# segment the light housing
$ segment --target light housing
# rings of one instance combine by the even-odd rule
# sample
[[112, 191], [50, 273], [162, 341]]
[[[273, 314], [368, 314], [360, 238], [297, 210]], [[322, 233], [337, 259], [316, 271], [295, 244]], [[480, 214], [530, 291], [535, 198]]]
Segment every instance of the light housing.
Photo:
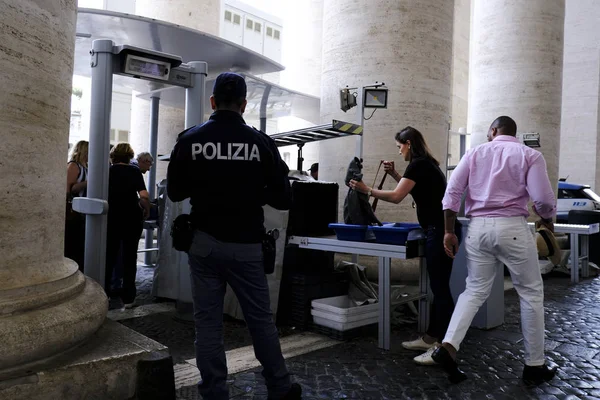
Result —
[[388, 88], [364, 88], [364, 108], [387, 108], [387, 102]]

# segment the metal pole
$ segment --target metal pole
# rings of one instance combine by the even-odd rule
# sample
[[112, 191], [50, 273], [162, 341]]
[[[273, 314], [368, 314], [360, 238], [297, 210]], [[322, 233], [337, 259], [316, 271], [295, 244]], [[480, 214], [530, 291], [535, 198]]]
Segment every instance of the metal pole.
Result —
[[261, 100], [260, 109], [260, 130], [264, 133], [268, 133], [266, 132], [267, 128], [267, 116], [266, 109], [268, 101], [268, 97], [269, 97], [272, 86], [271, 85], [267, 85], [264, 92]]
[[[110, 130], [113, 72], [113, 42], [109, 40], [94, 40], [91, 53], [92, 57], [91, 65], [92, 69], [90, 130], [89, 148], [87, 198], [108, 201], [108, 185]], [[106, 248], [107, 226], [107, 214], [87, 215], [86, 220], [85, 254], [84, 269], [86, 275], [94, 279], [104, 287], [105, 281]]]
[[192, 61], [186, 64], [193, 68], [193, 73], [192, 87], [186, 89], [185, 122], [185, 129], [203, 123], [205, 112], [205, 89], [207, 72], [208, 68], [206, 62]]
[[355, 153], [358, 158], [361, 159], [363, 158], [363, 137], [365, 133], [365, 130], [363, 125], [364, 121], [364, 103], [363, 105], [364, 97], [364, 87], [360, 86], [358, 89], [357, 103], [359, 118], [357, 123], [363, 127], [362, 134], [357, 136], [356, 141], [356, 151]]
[[461, 159], [464, 155], [466, 151], [466, 133], [460, 133], [459, 140], [459, 147], [460, 157]]
[[[155, 96], [151, 97], [150, 124], [150, 133], [149, 137], [150, 151], [155, 164], [157, 159], [158, 126], [159, 120], [159, 108], [160, 98]], [[148, 185], [149, 197], [151, 201], [155, 199], [156, 195], [156, 166], [154, 166], [149, 170]], [[145, 232], [145, 249], [147, 250], [153, 248], [154, 236], [154, 228], [148, 228]], [[152, 266], [152, 254], [150, 251], [146, 251], [144, 255], [144, 262], [146, 266]]]

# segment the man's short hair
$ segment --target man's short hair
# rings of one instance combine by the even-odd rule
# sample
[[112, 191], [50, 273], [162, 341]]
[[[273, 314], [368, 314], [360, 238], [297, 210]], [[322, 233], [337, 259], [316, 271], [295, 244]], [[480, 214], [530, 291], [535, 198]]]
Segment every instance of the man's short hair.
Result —
[[138, 162], [141, 161], [153, 162], [154, 160], [152, 156], [149, 152], [140, 152], [137, 156], [136, 158]]
[[314, 172], [319, 170], [319, 166], [318, 163], [313, 163], [315, 164], [312, 164], [309, 170], [310, 172]]
[[246, 99], [247, 91], [246, 83], [244, 77], [235, 73], [227, 72], [219, 75], [215, 81], [213, 89], [213, 94], [217, 108], [222, 107], [234, 106], [241, 107]]
[[502, 131], [503, 134], [512, 136], [516, 136], [517, 132], [517, 126], [515, 121], [511, 118], [507, 116], [500, 116], [492, 123], [491, 128], [495, 128]]

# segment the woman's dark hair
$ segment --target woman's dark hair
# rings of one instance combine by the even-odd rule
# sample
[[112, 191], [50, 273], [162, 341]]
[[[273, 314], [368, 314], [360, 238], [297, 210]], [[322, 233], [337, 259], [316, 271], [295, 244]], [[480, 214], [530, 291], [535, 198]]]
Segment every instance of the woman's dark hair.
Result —
[[438, 165], [440, 163], [433, 156], [425, 141], [425, 140], [421, 132], [414, 128], [409, 126], [407, 126], [395, 135], [395, 140], [400, 143], [405, 144], [410, 140], [410, 157], [409, 161], [412, 161], [412, 159], [421, 157], [428, 158]]

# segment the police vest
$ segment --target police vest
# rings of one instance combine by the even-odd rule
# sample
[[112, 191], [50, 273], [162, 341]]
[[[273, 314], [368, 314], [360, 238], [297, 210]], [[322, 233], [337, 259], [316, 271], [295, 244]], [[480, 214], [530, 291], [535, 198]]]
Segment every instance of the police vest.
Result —
[[222, 160], [245, 161], [261, 161], [260, 154], [257, 144], [241, 143], [219, 143], [208, 142], [206, 143], [191, 143], [191, 150], [192, 158], [195, 162], [199, 157], [203, 157], [206, 160]]

